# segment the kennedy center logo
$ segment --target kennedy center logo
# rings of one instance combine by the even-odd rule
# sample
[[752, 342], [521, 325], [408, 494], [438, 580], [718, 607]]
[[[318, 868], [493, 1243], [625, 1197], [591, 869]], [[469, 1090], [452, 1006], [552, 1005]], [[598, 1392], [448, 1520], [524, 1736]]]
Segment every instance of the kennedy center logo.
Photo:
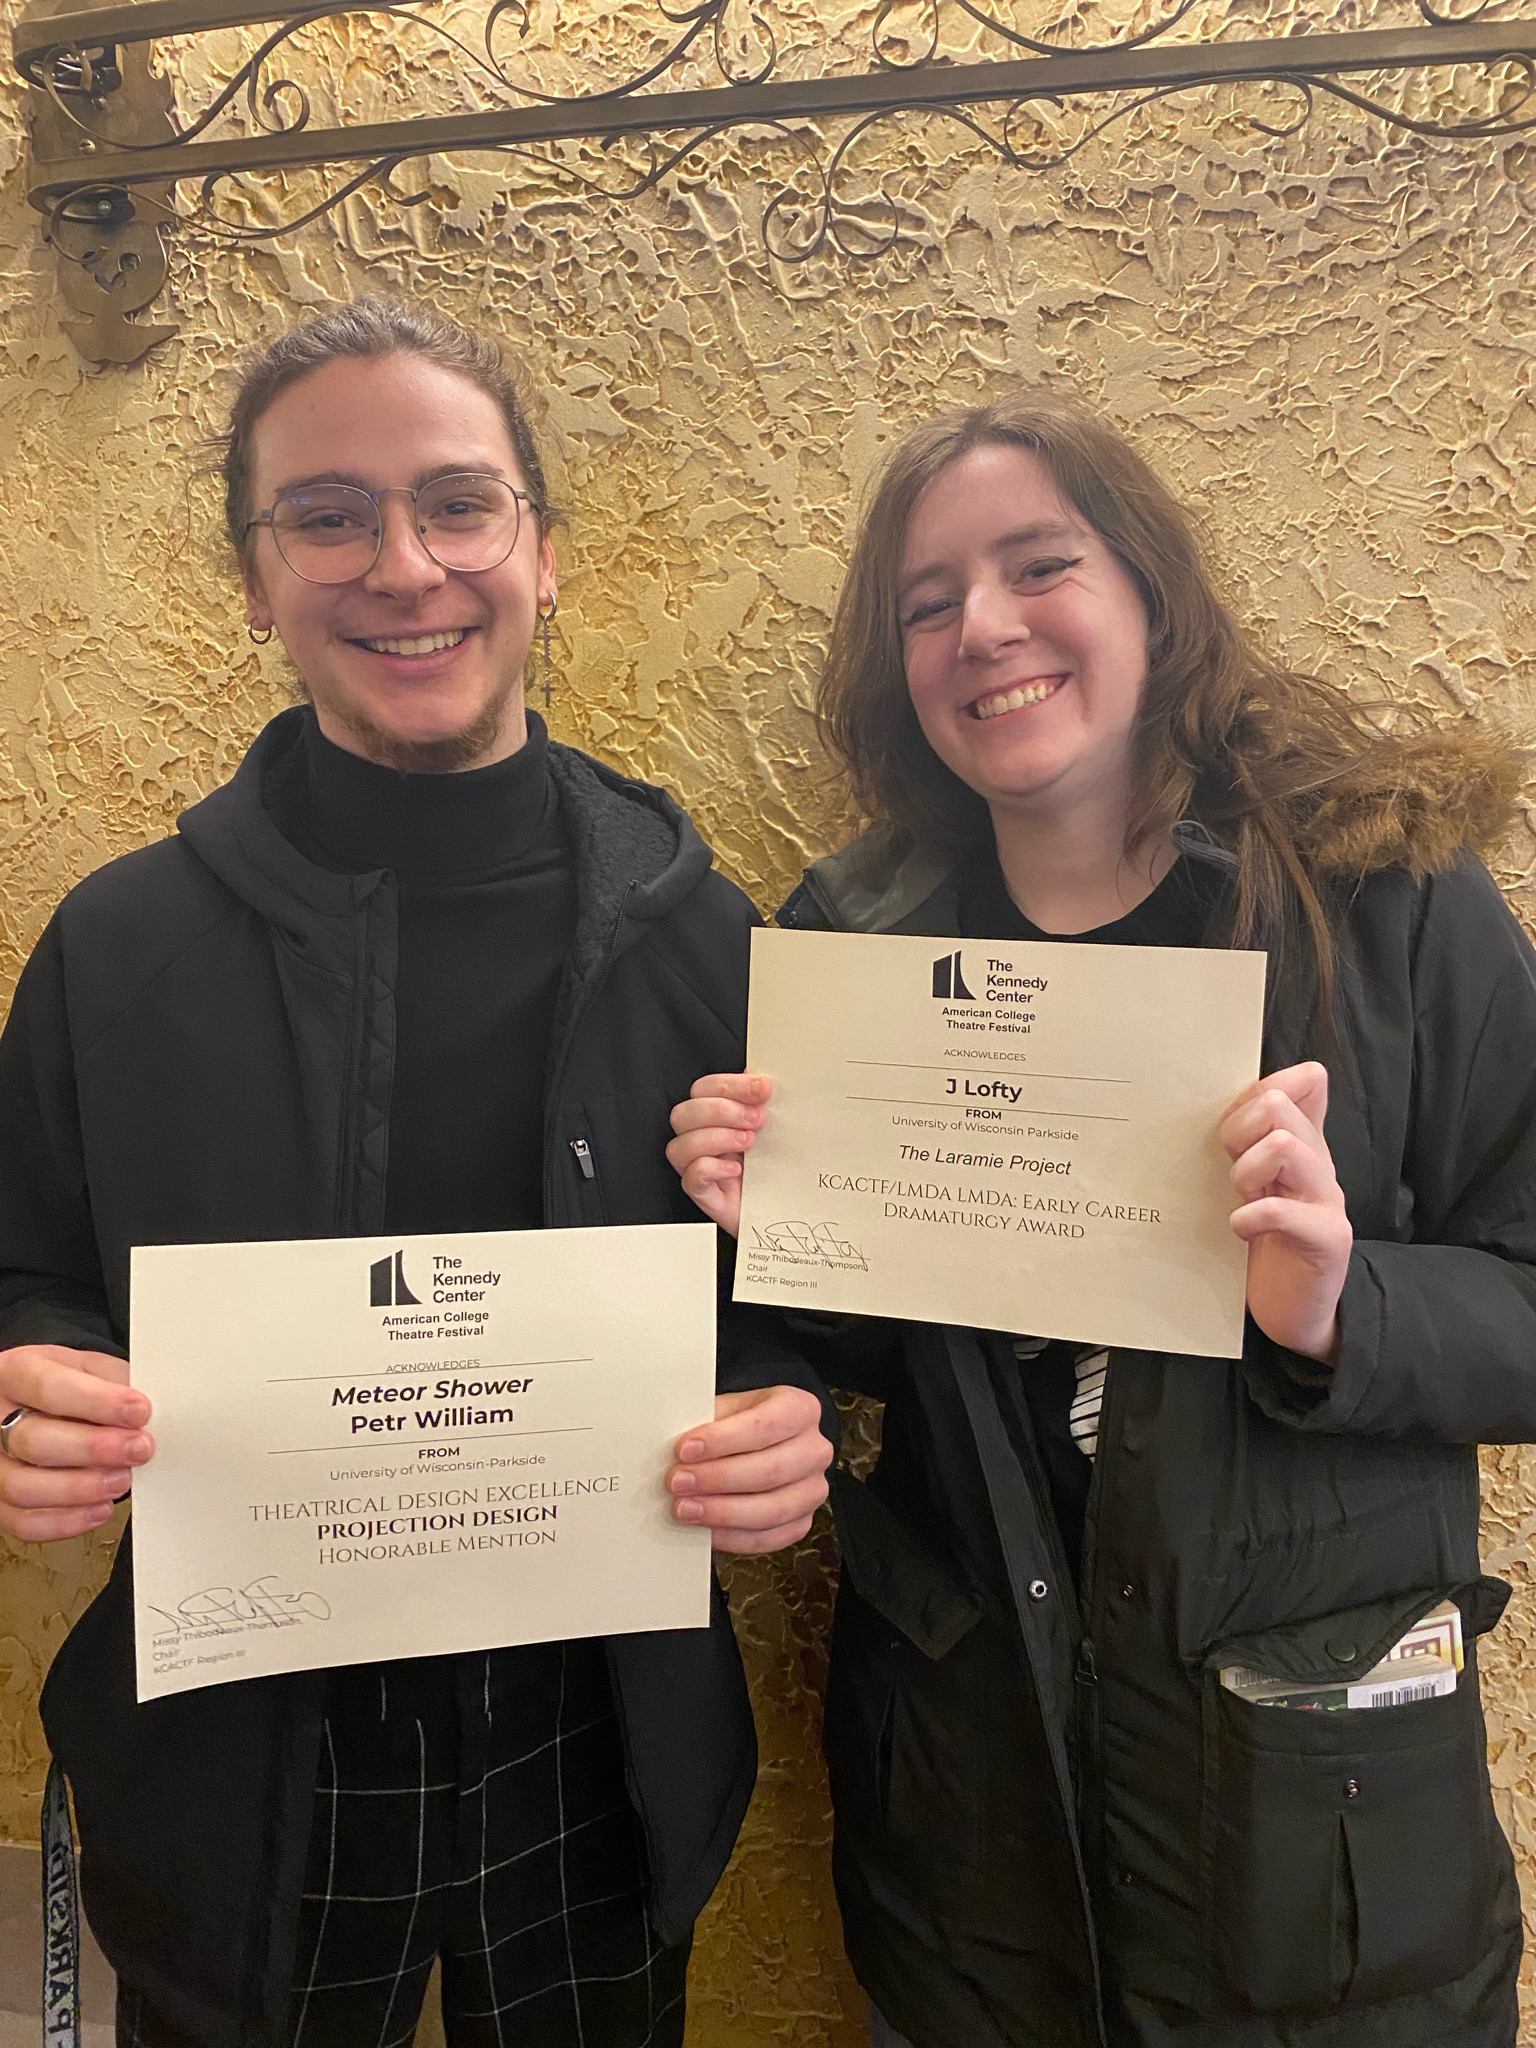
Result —
[[370, 1266], [370, 1305], [375, 1308], [394, 1306], [419, 1305], [419, 1298], [410, 1290], [403, 1272], [403, 1251], [398, 1250], [392, 1256], [387, 1255]]
[[961, 951], [939, 957], [933, 964], [932, 994], [935, 999], [948, 1000], [975, 1000], [972, 992], [966, 985], [962, 974]]

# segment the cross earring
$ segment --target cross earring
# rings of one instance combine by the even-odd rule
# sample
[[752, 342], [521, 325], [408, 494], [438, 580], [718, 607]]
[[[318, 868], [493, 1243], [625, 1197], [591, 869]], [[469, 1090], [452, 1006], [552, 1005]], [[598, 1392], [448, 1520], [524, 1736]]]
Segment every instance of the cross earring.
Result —
[[552, 694], [551, 674], [552, 670], [552, 623], [558, 612], [558, 597], [552, 592], [547, 610], [538, 610], [537, 615], [539, 621], [541, 650], [540, 659], [542, 696], [545, 709], [550, 706]]

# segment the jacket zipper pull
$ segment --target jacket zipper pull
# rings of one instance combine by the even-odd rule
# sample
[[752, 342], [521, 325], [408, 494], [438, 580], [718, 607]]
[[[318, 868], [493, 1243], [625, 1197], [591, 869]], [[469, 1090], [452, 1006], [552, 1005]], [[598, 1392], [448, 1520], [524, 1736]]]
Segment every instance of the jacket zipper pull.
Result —
[[1106, 1880], [1102, 1745], [1100, 1722], [1099, 1677], [1094, 1643], [1085, 1635], [1079, 1645], [1076, 1669], [1076, 1740], [1077, 1814], [1084, 1865], [1090, 1896], [1102, 1902]]
[[577, 1138], [570, 1141], [570, 1148], [575, 1156], [582, 1177], [589, 1181], [595, 1179], [595, 1167], [589, 1142], [586, 1138]]

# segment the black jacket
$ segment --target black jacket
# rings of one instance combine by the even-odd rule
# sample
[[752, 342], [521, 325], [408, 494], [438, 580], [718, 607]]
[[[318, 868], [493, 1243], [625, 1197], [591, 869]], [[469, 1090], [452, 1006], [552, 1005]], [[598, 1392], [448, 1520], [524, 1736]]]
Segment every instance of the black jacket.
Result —
[[[1249, 1332], [1241, 1362], [1117, 1350], [1110, 1357], [1079, 1586], [1064, 1553], [1010, 1345], [972, 1330], [850, 1321], [822, 1336], [826, 1376], [886, 1400], [882, 1454], [873, 1482], [834, 1481], [844, 1561], [826, 1726], [837, 1819], [837, 1877], [851, 1954], [872, 1997], [918, 2048], [1174, 2048], [1511, 2048], [1521, 1924], [1511, 1858], [1490, 1804], [1474, 1645], [1455, 1696], [1340, 1715], [1257, 1708], [1218, 1685], [1218, 1667], [1237, 1662], [1305, 1683], [1361, 1675], [1414, 1619], [1449, 1593], [1460, 1598], [1470, 1638], [1496, 1621], [1508, 1589], [1479, 1577], [1477, 1443], [1536, 1439], [1536, 976], [1531, 950], [1482, 867], [1470, 861], [1419, 886], [1400, 870], [1373, 874], [1346, 910], [1335, 1045], [1305, 1025], [1311, 991], [1287, 988], [1268, 1022], [1266, 1070], [1318, 1055], [1332, 1072], [1327, 1134], [1357, 1239], [1341, 1304], [1342, 1356], [1330, 1374]], [[958, 935], [954, 881], [920, 864], [874, 880], [856, 851], [814, 868], [780, 917], [795, 926]]]
[[[178, 835], [106, 866], [67, 896], [26, 967], [0, 1047], [0, 1343], [51, 1342], [126, 1354], [130, 1246], [147, 1243], [372, 1234], [381, 1229], [392, 1067], [396, 889], [390, 874], [340, 875], [312, 866], [278, 832], [261, 804], [263, 774], [296, 738], [300, 713], [285, 712], [264, 730], [231, 783], [185, 814]], [[326, 1675], [311, 1673], [230, 1684], [136, 1705], [127, 1540], [110, 1582], [58, 1653], [43, 1696], [44, 1726], [75, 1792], [86, 1912], [108, 1958], [205, 2048], [245, 2048], [282, 2038]], [[552, 1035], [546, 1098], [545, 1209], [550, 1226], [698, 1220], [663, 1156], [669, 1109], [700, 1073], [741, 1065], [750, 903], [717, 873], [691, 824], [665, 795], [552, 744], [549, 761], [577, 865], [578, 921]], [[740, 1660], [718, 1591], [710, 1629], [609, 1639], [629, 1783], [647, 1835], [654, 1919], [664, 1940], [684, 1935], [723, 1870], [754, 1783], [755, 1741]], [[722, 1320], [721, 1385], [736, 1387], [807, 1378], [767, 1315], [736, 1310]]]

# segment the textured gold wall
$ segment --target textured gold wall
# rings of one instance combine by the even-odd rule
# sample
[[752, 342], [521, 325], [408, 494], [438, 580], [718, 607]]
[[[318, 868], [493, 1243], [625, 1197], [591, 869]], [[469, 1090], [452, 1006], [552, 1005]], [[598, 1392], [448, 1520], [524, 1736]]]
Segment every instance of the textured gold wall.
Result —
[[[59, 333], [49, 260], [23, 201], [18, 96], [0, 91], [0, 953], [6, 984], [63, 888], [103, 860], [167, 829], [181, 806], [220, 780], [287, 689], [278, 650], [252, 651], [213, 531], [213, 494], [185, 482], [234, 354], [314, 302], [361, 287], [421, 290], [444, 309], [494, 322], [523, 345], [548, 389], [567, 503], [555, 732], [674, 789], [765, 909], [840, 829], [837, 805], [818, 780], [806, 705], [853, 497], [885, 440], [938, 402], [994, 393], [1015, 373], [1063, 377], [1103, 404], [1207, 515], [1238, 603], [1277, 634], [1293, 661], [1448, 713], [1519, 721], [1532, 713], [1536, 152], [1528, 145], [1404, 143], [1331, 104], [1293, 139], [1266, 138], [1209, 95], [1152, 110], [1047, 176], [1004, 171], [943, 122], [904, 123], [870, 148], [911, 239], [877, 262], [766, 262], [756, 229], [780, 148], [752, 139], [630, 208], [439, 161], [399, 185], [431, 196], [406, 214], [362, 197], [286, 246], [243, 253], [189, 239], [175, 258], [177, 340], [129, 371], [86, 372]], [[824, 1534], [790, 1558], [730, 1573], [763, 1721], [764, 1777], [740, 1852], [704, 1925], [693, 1993], [696, 2048], [856, 2048], [858, 2000], [841, 1960], [825, 1867], [826, 1811], [815, 1740], [831, 1557]], [[1488, 1546], [1517, 1595], [1486, 1659], [1497, 1797], [1536, 1898], [1536, 1460], [1515, 1449], [1488, 1455]], [[0, 1544], [0, 1837], [31, 1840], [43, 1762], [33, 1704], [49, 1657], [104, 1570], [101, 1539], [35, 1552]], [[435, 88], [430, 44], [396, 25], [387, 59], [332, 36], [363, 119]], [[616, 60], [616, 14], [567, 0], [551, 65]], [[1233, 0], [1233, 24], [1248, 32], [1365, 23], [1274, 0]], [[816, 64], [808, 0], [773, 13], [796, 69]], [[1500, 877], [1527, 911], [1536, 847], [1528, 830], [1509, 849]], [[182, 108], [207, 98], [207, 58], [175, 61]], [[848, 58], [870, 13], [832, 0]], [[256, 191], [249, 217], [277, 219], [272, 192]], [[550, 45], [546, 5], [528, 47]]]

